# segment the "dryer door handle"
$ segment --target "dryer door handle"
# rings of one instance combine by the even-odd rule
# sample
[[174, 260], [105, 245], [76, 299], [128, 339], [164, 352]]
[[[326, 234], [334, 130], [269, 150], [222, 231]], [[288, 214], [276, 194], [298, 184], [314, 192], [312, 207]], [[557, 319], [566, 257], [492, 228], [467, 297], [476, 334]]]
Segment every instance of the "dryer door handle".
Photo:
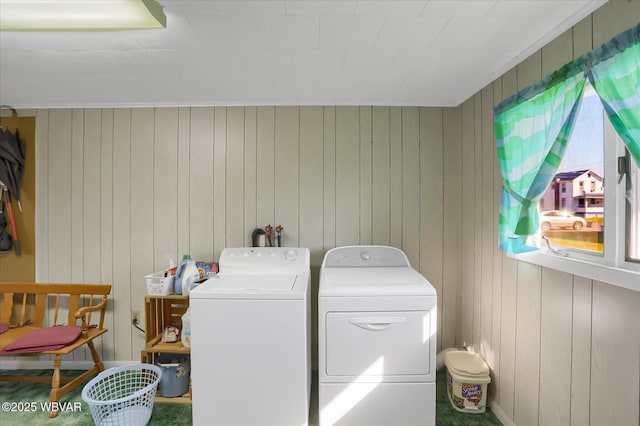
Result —
[[366, 330], [377, 331], [385, 330], [398, 325], [402, 324], [407, 323], [407, 317], [359, 317], [357, 318], [352, 318], [348, 321], [352, 324], [362, 328]]

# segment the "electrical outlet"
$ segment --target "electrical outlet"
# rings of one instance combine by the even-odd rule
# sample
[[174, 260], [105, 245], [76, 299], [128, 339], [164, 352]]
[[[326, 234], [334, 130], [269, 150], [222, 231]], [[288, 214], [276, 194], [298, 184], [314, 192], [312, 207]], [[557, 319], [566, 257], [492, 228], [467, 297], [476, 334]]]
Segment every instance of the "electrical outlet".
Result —
[[136, 310], [132, 310], [131, 316], [132, 318], [132, 324], [134, 324], [136, 325], [140, 323], [140, 311]]

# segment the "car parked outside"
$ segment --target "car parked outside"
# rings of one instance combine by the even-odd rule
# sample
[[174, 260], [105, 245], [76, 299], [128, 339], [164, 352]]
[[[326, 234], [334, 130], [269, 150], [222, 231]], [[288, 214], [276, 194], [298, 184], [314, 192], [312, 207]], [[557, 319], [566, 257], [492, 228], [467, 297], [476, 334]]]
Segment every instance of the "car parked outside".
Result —
[[542, 231], [548, 231], [553, 228], [568, 228], [576, 230], [582, 230], [586, 225], [586, 220], [582, 218], [565, 211], [555, 210], [545, 211], [540, 213], [540, 222]]

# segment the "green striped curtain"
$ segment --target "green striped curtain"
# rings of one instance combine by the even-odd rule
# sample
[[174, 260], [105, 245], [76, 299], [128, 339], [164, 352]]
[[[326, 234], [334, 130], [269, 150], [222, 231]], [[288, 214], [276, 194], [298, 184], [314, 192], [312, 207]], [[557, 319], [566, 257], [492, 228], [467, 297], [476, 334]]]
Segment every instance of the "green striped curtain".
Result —
[[527, 245], [521, 237], [535, 234], [540, 226], [536, 204], [551, 182], [562, 160], [580, 105], [585, 84], [585, 76], [571, 68], [567, 68], [560, 71], [531, 91], [534, 95], [523, 94], [522, 99], [508, 99], [505, 103], [511, 107], [501, 110], [499, 105], [494, 120], [495, 132], [499, 162], [503, 179], [501, 202], [499, 217], [499, 242], [501, 250], [517, 253], [538, 249]]
[[560, 164], [573, 128], [587, 77], [598, 94], [615, 129], [621, 136], [636, 163], [640, 166], [640, 24], [613, 39], [608, 43], [568, 64], [542, 81], [521, 91], [494, 108], [494, 123], [498, 156], [502, 177], [502, 192], [499, 216], [499, 239], [500, 249], [512, 253], [519, 253], [538, 249], [525, 244], [525, 237], [537, 233], [539, 225], [537, 202], [549, 185]]
[[612, 56], [593, 65], [587, 72], [587, 76], [601, 100], [611, 123], [624, 142], [636, 164], [640, 167], [640, 24], [633, 29], [617, 37], [609, 43], [600, 48], [602, 56]]

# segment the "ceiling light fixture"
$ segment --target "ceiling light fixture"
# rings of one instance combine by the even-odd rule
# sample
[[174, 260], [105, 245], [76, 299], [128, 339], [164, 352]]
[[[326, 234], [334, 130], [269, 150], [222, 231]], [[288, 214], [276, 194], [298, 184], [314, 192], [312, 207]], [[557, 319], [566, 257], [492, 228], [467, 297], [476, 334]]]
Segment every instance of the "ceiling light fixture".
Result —
[[0, 0], [0, 31], [108, 31], [162, 28], [166, 28], [166, 17], [163, 11], [163, 7], [155, 0]]

